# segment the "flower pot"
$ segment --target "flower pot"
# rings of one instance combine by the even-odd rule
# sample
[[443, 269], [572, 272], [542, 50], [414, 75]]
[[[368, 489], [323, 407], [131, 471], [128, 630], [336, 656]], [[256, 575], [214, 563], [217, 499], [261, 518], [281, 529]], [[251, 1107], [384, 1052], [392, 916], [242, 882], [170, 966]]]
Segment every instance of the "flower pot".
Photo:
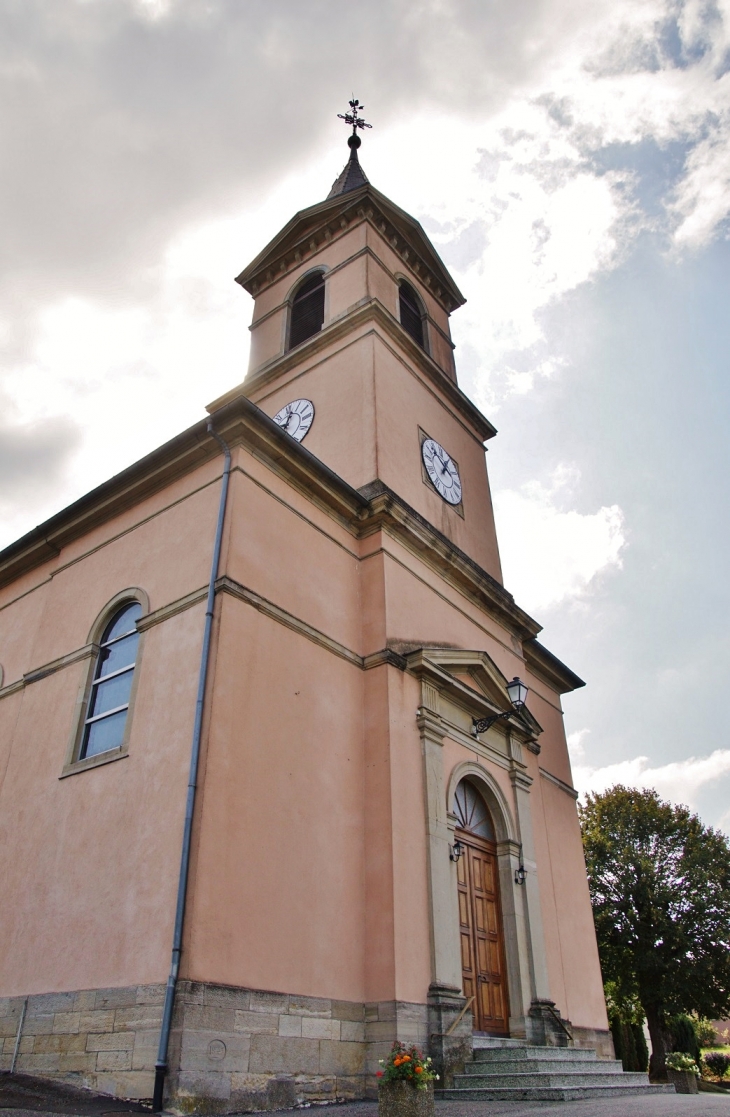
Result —
[[677, 1093], [688, 1094], [698, 1094], [698, 1088], [696, 1075], [691, 1071], [678, 1071], [667, 1068], [667, 1074], [669, 1083], [674, 1085]]
[[425, 1088], [416, 1088], [406, 1081], [379, 1082], [378, 1091], [378, 1117], [435, 1117], [433, 1083], [429, 1083]]

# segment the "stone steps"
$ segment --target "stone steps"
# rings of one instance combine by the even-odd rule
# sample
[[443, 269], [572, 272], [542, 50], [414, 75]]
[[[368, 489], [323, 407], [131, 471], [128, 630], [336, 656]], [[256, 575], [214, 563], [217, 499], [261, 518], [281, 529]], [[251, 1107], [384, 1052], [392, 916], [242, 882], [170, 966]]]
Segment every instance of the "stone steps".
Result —
[[516, 1040], [493, 1040], [489, 1037], [474, 1036], [473, 1061], [465, 1066], [464, 1072], [455, 1075], [453, 1086], [436, 1091], [436, 1096], [443, 1099], [469, 1101], [506, 1100], [564, 1101], [607, 1096], [626, 1096], [638, 1094], [673, 1093], [673, 1086], [651, 1086], [647, 1074], [623, 1071], [620, 1060], [598, 1060], [595, 1050], [560, 1047], [539, 1047]]
[[468, 1090], [446, 1089], [436, 1092], [436, 1097], [442, 1100], [473, 1101], [562, 1101], [579, 1100], [607, 1096], [628, 1096], [675, 1092], [673, 1086], [649, 1085], [647, 1079], [647, 1084], [626, 1086], [618, 1085], [567, 1088], [549, 1087], [482, 1089]]
[[646, 1084], [646, 1075], [634, 1074], [624, 1077], [622, 1072], [602, 1073], [598, 1071], [591, 1073], [564, 1070], [557, 1072], [505, 1073], [485, 1075], [455, 1075], [454, 1080], [454, 1089], [475, 1089], [550, 1087], [568, 1088], [604, 1085], [610, 1086], [615, 1084], [640, 1086]]
[[622, 1066], [619, 1060], [598, 1060], [595, 1049], [574, 1049], [550, 1047], [522, 1046], [509, 1049], [475, 1049], [473, 1055], [474, 1063], [469, 1065], [478, 1067], [477, 1073], [485, 1073], [483, 1069], [484, 1064], [501, 1066], [505, 1064], [539, 1065], [563, 1062], [570, 1065], [590, 1063], [602, 1066]]

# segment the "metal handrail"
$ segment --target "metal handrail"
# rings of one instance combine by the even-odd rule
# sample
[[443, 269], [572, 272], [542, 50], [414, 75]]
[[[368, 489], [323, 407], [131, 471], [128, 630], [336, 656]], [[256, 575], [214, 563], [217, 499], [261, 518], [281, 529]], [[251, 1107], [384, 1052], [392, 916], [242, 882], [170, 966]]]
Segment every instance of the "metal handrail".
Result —
[[573, 1036], [569, 1029], [568, 1029], [560, 1016], [556, 1011], [554, 1007], [548, 1005], [546, 1006], [570, 1040], [573, 1041]]
[[461, 1021], [475, 999], [475, 996], [471, 996], [467, 1001], [459, 1014], [444, 1034], [446, 1036], [450, 1036]]

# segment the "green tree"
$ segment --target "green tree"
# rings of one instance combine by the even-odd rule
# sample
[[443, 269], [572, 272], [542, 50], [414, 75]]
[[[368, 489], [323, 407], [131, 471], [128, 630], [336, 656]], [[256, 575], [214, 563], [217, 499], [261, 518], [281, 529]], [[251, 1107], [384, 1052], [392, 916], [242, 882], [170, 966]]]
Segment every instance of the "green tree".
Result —
[[647, 1072], [649, 1057], [643, 1029], [644, 1011], [636, 996], [627, 999], [612, 981], [607, 981], [604, 987], [609, 1024], [613, 1039], [616, 1057], [622, 1060], [623, 1070]]
[[665, 1077], [665, 1053], [672, 1048], [670, 1018], [684, 1012], [722, 1019], [730, 1010], [730, 844], [723, 833], [705, 827], [688, 809], [661, 801], [656, 793], [618, 786], [602, 794], [589, 795], [580, 813], [590, 889], [604, 980], [611, 982], [617, 999], [628, 1004], [637, 997], [645, 1013], [652, 1043], [651, 1076]]

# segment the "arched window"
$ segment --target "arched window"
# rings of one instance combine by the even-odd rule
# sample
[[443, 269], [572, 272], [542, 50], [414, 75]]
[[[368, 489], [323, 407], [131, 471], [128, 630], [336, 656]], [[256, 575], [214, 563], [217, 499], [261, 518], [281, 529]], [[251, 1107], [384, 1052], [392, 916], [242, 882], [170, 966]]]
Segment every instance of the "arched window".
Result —
[[306, 279], [298, 289], [292, 301], [289, 332], [289, 349], [293, 348], [320, 331], [324, 322], [324, 303], [325, 289], [324, 276], [320, 271]]
[[142, 605], [136, 601], [126, 604], [116, 611], [104, 630], [88, 701], [79, 756], [80, 760], [122, 747], [124, 739], [139, 638], [135, 623], [142, 614]]
[[401, 281], [399, 288], [399, 311], [401, 324], [406, 331], [419, 346], [425, 349], [424, 312], [420, 299], [412, 287], [406, 281]]
[[490, 841], [495, 841], [495, 833], [491, 816], [482, 797], [472, 783], [465, 778], [458, 785], [455, 793], [454, 808], [458, 827], [463, 830], [468, 831]]

